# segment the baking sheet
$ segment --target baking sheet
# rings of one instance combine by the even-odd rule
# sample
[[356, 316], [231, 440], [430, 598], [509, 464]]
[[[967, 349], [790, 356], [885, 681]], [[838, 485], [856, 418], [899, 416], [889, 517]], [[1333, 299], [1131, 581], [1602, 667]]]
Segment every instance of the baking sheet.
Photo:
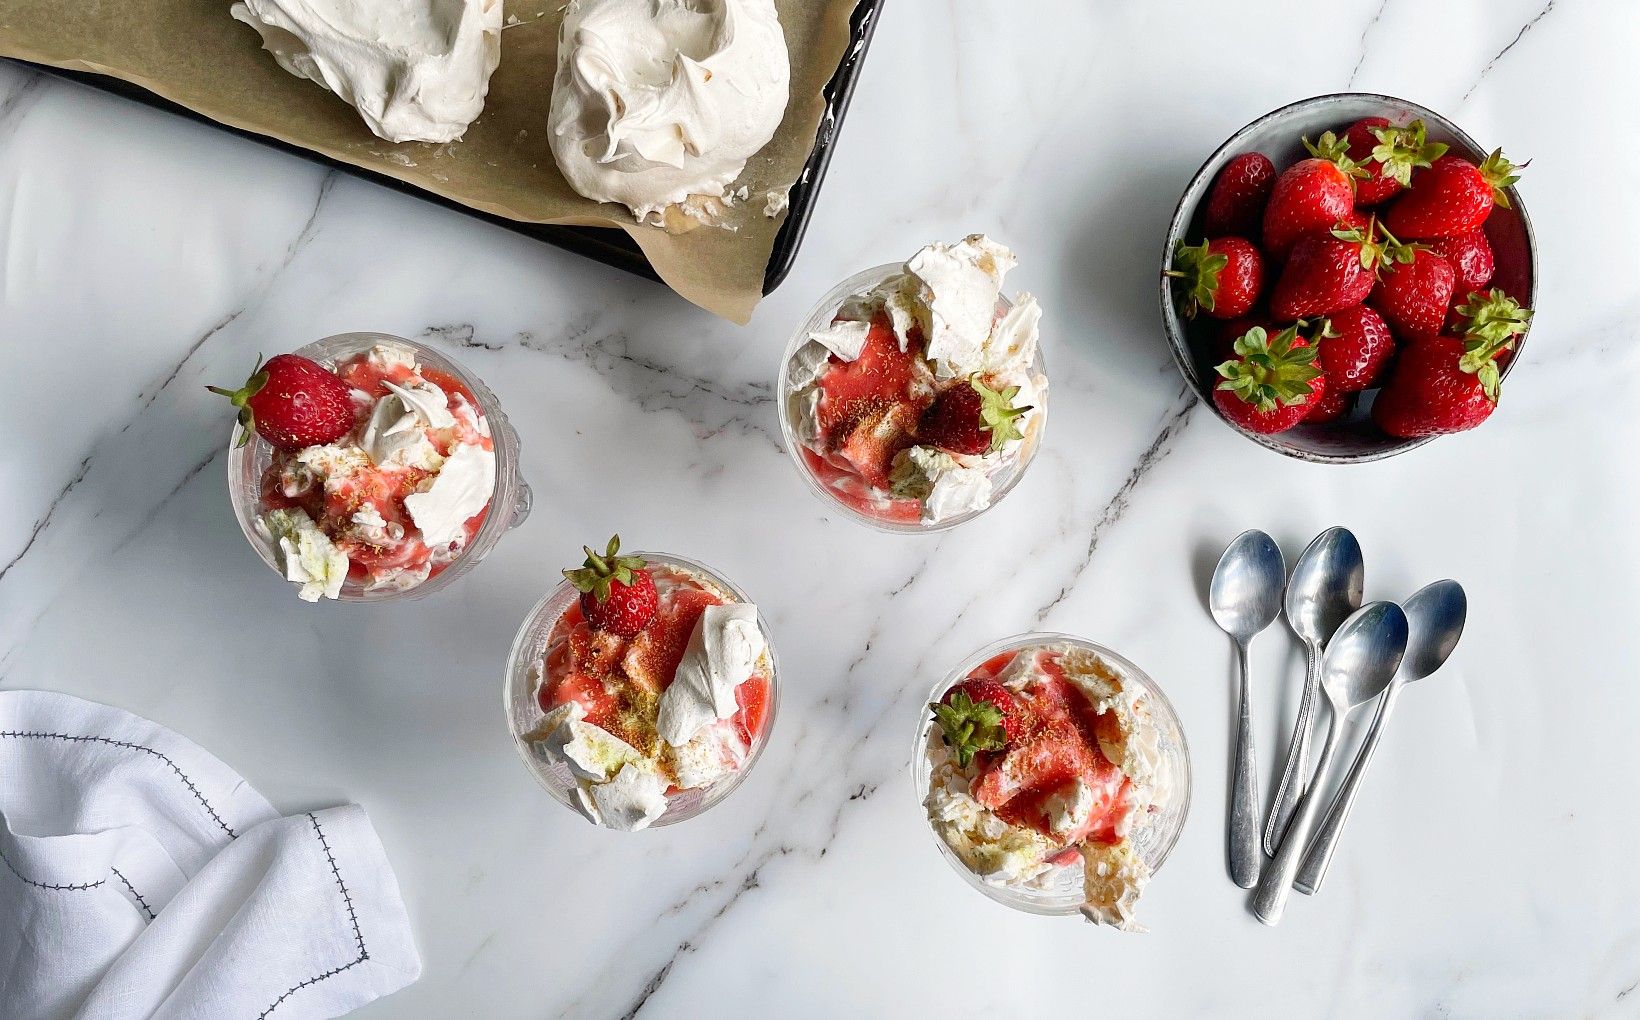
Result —
[[288, 75], [262, 50], [256, 33], [228, 16], [229, 0], [126, 0], [119, 4], [64, 5], [58, 0], [5, 0], [0, 5], [0, 55], [121, 78], [228, 126], [262, 134], [395, 179], [489, 214], [523, 222], [618, 227], [631, 235], [662, 280], [688, 300], [719, 315], [744, 324], [762, 294], [765, 271], [782, 219], [763, 216], [763, 193], [790, 187], [810, 155], [826, 106], [823, 90], [850, 44], [850, 17], [857, 0], [776, 0], [792, 60], [792, 99], [775, 138], [749, 164], [742, 180], [752, 196], [730, 215], [735, 230], [707, 226], [680, 235], [637, 224], [620, 207], [600, 205], [573, 194], [555, 167], [548, 144], [547, 119], [563, 0], [509, 0], [500, 66], [492, 77], [485, 110], [460, 142], [447, 145], [391, 144], [371, 136], [352, 108], [312, 83]]

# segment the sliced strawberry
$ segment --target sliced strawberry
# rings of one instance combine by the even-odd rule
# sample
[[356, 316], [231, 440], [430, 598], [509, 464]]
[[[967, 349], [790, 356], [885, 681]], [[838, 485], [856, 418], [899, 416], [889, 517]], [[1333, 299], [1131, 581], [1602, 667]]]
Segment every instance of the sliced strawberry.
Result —
[[655, 693], [663, 691], [672, 681], [697, 623], [708, 606], [722, 604], [723, 600], [708, 592], [692, 588], [683, 588], [670, 593], [666, 603], [649, 624], [632, 642], [624, 661], [625, 672], [635, 682]]
[[601, 679], [584, 673], [572, 672], [566, 674], [553, 686], [543, 685], [537, 697], [544, 712], [573, 701], [580, 703], [586, 714], [586, 720], [589, 724], [613, 731], [618, 726], [619, 706], [617, 698], [611, 694]]
[[738, 732], [749, 748], [757, 737], [763, 733], [768, 715], [770, 689], [768, 680], [761, 676], [753, 676], [741, 684], [735, 691], [738, 708], [733, 720]]
[[821, 393], [817, 414], [822, 434], [840, 441], [854, 432], [857, 424], [864, 419], [881, 416], [885, 409], [910, 399], [915, 354], [901, 350], [887, 315], [878, 315], [872, 322], [859, 357], [850, 363], [834, 358], [818, 383]]
[[583, 567], [561, 571], [564, 577], [582, 593], [579, 602], [583, 613], [591, 627], [627, 637], [638, 634], [655, 614], [658, 601], [657, 591], [641, 557], [619, 555], [620, 540], [617, 534], [609, 540], [604, 554], [600, 555], [590, 547], [582, 547], [586, 557]]

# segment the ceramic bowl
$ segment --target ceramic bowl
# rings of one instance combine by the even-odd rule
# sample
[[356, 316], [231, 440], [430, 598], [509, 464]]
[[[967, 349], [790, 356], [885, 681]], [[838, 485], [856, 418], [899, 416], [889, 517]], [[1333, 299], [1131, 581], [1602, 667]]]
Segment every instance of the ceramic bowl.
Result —
[[[1397, 124], [1423, 118], [1431, 140], [1448, 143], [1449, 151], [1479, 164], [1494, 146], [1482, 146], [1446, 117], [1415, 103], [1388, 96], [1363, 93], [1341, 93], [1305, 99], [1263, 115], [1234, 134], [1211, 155], [1193, 177], [1174, 211], [1162, 253], [1162, 271], [1171, 267], [1179, 241], [1198, 243], [1203, 236], [1197, 214], [1221, 168], [1234, 156], [1251, 151], [1263, 152], [1280, 170], [1307, 156], [1301, 138], [1314, 139], [1327, 130], [1341, 132], [1360, 117], [1382, 116]], [[1216, 321], [1203, 316], [1189, 321], [1181, 313], [1177, 289], [1166, 276], [1158, 276], [1163, 325], [1178, 367], [1192, 388], [1215, 414], [1247, 438], [1268, 449], [1308, 462], [1348, 464], [1379, 460], [1411, 450], [1436, 438], [1404, 439], [1387, 435], [1369, 417], [1375, 391], [1368, 391], [1348, 416], [1327, 424], [1304, 423], [1286, 432], [1266, 436], [1241, 429], [1218, 412], [1211, 395], [1218, 381], [1210, 349]], [[1496, 270], [1489, 287], [1499, 287], [1528, 307], [1536, 308], [1537, 251], [1530, 220], [1517, 188], [1508, 188], [1511, 209], [1496, 208], [1483, 227], [1495, 254]], [[1527, 336], [1520, 336], [1514, 355], [1500, 367], [1505, 377], [1519, 364]]]

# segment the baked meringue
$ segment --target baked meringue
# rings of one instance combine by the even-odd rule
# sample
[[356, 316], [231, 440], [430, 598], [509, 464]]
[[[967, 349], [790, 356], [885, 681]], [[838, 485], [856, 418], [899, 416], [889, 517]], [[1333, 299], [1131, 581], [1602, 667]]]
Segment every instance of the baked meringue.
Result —
[[459, 139], [482, 111], [491, 73], [499, 64], [503, 0], [242, 0], [232, 5], [230, 15], [254, 28], [278, 64], [297, 77], [309, 79], [353, 105], [373, 133], [389, 142], [448, 142]]
[[739, 177], [748, 159], [769, 142], [783, 118], [789, 94], [790, 69], [787, 48], [773, 0], [572, 0], [563, 17], [550, 116], [551, 144], [558, 166], [573, 189], [591, 200], [624, 203], [640, 221], [660, 222], [659, 211], [697, 195], [724, 202], [726, 188]]

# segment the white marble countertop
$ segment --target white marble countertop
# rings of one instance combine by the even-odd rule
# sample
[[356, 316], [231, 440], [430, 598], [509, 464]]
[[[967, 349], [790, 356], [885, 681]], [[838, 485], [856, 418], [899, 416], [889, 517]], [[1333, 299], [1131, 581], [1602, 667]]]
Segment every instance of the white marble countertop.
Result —
[[[1626, 0], [1350, 1], [1296, 16], [1284, 5], [1085, 4], [890, 0], [796, 272], [743, 329], [709, 318], [657, 286], [399, 195], [120, 100], [0, 65], [0, 415], [0, 686], [65, 690], [147, 715], [201, 742], [287, 811], [351, 800], [367, 806], [395, 862], [426, 961], [422, 981], [362, 1012], [374, 1017], [792, 1015], [1102, 1011], [1472, 1016], [1634, 1014], [1640, 1001], [1640, 873], [1632, 865], [1640, 658], [1625, 637], [1640, 616], [1634, 505], [1640, 493], [1640, 295], [1626, 230], [1640, 222], [1633, 115], [1640, 20]], [[1522, 183], [1543, 252], [1541, 315], [1499, 412], [1484, 428], [1385, 463], [1340, 470], [1291, 462], [1247, 444], [1184, 394], [1162, 339], [1151, 272], [1171, 205], [1200, 160], [1236, 127], [1294, 98], [1349, 88], [1398, 94], [1434, 107], [1531, 164]], [[303, 604], [264, 568], [238, 532], [225, 495], [225, 409], [201, 387], [242, 378], [254, 357], [354, 328], [433, 338], [494, 386], [521, 432], [535, 515], [453, 591], [391, 608]], [[909, 746], [931, 681], [981, 643], [1034, 627], [1072, 631], [1121, 649], [1164, 685], [1183, 717], [1196, 764], [1195, 806], [1178, 850], [1144, 898], [1145, 937], [1009, 912], [970, 891], [937, 856], [908, 777]], [[1042, 298], [1055, 407], [1045, 449], [1016, 493], [983, 519], [937, 538], [872, 534], [815, 501], [780, 450], [769, 387], [788, 331], [816, 296], [848, 273], [980, 229], [1022, 253], [1016, 282]], [[786, 688], [772, 748], [742, 789], [701, 820], [636, 836], [595, 830], [545, 796], [515, 758], [501, 717], [501, 671], [516, 625], [580, 547], [615, 528], [633, 545], [679, 552], [719, 567], [758, 599], [776, 631]], [[1404, 698], [1325, 895], [1295, 902], [1279, 929], [1259, 926], [1224, 873], [1223, 845], [1232, 652], [1201, 606], [1216, 552], [1240, 529], [1263, 526], [1294, 556], [1313, 532], [1338, 522], [1354, 528], [1367, 551], [1369, 597], [1400, 597], [1437, 576], [1460, 578], [1471, 597], [1471, 626], [1451, 665]], [[1296, 645], [1274, 630], [1255, 646], [1262, 783], [1269, 787], [1299, 663]]]

